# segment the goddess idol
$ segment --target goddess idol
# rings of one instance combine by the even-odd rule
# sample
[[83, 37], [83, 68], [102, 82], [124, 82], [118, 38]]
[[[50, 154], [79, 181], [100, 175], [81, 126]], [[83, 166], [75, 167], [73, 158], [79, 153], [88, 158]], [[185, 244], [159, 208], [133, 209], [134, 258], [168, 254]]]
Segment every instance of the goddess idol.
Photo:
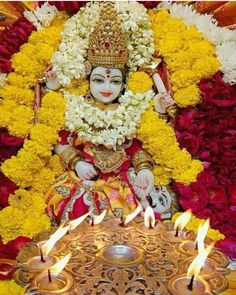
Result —
[[[115, 5], [111, 1], [100, 5], [100, 16], [89, 38], [86, 66], [86, 73], [89, 80], [89, 90], [86, 97], [69, 95], [65, 90], [64, 94], [67, 99], [66, 126], [70, 132], [66, 133], [63, 143], [58, 143], [55, 147], [55, 151], [61, 158], [68, 169], [49, 190], [46, 196], [49, 216], [58, 222], [79, 217], [89, 211], [96, 215], [107, 209], [108, 213], [123, 219], [140, 205], [144, 210], [148, 205], [152, 206], [157, 217], [169, 218], [172, 205], [172, 197], [165, 187], [154, 187], [154, 177], [152, 171], [154, 163], [149, 153], [142, 148], [142, 144], [135, 138], [135, 130], [141, 115], [156, 94], [151, 90], [142, 94], [134, 94], [130, 91], [125, 91], [129, 56], [125, 34], [122, 28]], [[46, 73], [46, 87], [52, 90], [56, 90], [61, 86], [52, 70]], [[162, 113], [164, 108], [173, 102], [167, 93], [159, 94], [156, 106]]]

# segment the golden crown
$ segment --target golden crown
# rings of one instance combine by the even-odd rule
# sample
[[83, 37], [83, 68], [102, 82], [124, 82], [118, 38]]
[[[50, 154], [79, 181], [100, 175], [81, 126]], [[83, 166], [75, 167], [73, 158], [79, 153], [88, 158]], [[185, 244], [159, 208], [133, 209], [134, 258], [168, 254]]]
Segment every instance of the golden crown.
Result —
[[102, 4], [100, 10], [100, 16], [99, 20], [89, 38], [88, 55], [88, 60], [92, 66], [98, 66], [113, 67], [121, 69], [124, 68], [128, 61], [128, 52], [125, 35], [122, 29], [120, 22], [118, 18], [118, 13], [113, 2], [106, 2]]

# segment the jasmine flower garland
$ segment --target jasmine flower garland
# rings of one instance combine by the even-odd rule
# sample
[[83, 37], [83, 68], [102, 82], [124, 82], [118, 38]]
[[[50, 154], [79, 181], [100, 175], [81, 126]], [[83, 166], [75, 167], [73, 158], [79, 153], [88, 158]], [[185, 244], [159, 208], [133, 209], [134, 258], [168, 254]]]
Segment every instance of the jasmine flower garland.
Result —
[[146, 92], [134, 94], [132, 91], [128, 91], [119, 98], [119, 106], [114, 110], [101, 110], [97, 107], [90, 104], [85, 100], [84, 96], [77, 96], [65, 91], [64, 95], [67, 100], [67, 109], [65, 123], [69, 130], [76, 132], [81, 140], [92, 142], [94, 144], [102, 144], [108, 147], [112, 147], [115, 149], [116, 145], [120, 145], [127, 139], [131, 139], [135, 136], [136, 127], [140, 119], [141, 115], [149, 105], [149, 101], [155, 96], [154, 91], [150, 90]]

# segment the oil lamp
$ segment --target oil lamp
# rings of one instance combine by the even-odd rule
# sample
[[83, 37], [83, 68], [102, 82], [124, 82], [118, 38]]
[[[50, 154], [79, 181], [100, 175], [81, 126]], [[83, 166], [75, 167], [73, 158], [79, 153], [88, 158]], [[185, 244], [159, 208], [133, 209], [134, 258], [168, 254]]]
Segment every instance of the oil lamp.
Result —
[[67, 273], [63, 271], [62, 271], [69, 261], [72, 254], [68, 254], [59, 261], [54, 265], [47, 270], [37, 275], [33, 280], [31, 285], [27, 289], [31, 294], [35, 292], [37, 292], [34, 294], [40, 294], [44, 295], [49, 294], [66, 294], [67, 291], [71, 288], [74, 283], [74, 281], [72, 277]]
[[164, 232], [162, 236], [164, 240], [174, 242], [180, 242], [184, 239], [186, 238], [186, 234], [183, 230], [186, 225], [189, 221], [191, 217], [191, 211], [190, 209], [186, 211], [176, 219], [174, 226], [174, 230]]
[[175, 295], [200, 295], [211, 294], [210, 291], [210, 287], [208, 283], [201, 277], [199, 275], [206, 259], [213, 247], [213, 243], [205, 249], [199, 253], [189, 266], [187, 274], [182, 274], [175, 276], [169, 281], [168, 286], [171, 292]]
[[179, 247], [182, 252], [188, 252], [193, 255], [195, 256], [197, 253], [203, 251], [205, 247], [204, 246], [204, 241], [208, 231], [209, 227], [209, 219], [207, 219], [203, 226], [200, 223], [198, 230], [197, 237], [195, 241], [183, 241], [180, 245], [180, 247]]

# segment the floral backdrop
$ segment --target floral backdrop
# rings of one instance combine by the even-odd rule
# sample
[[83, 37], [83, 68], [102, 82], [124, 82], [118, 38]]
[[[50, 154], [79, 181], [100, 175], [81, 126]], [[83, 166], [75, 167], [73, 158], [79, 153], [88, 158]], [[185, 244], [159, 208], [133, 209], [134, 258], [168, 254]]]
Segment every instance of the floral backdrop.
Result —
[[[221, 4], [202, 3], [198, 2], [194, 5], [199, 13], [212, 12], [221, 27], [207, 14], [204, 18], [187, 6], [167, 6], [170, 15], [183, 20], [189, 25], [194, 25], [200, 32], [205, 31], [205, 38], [211, 41], [210, 46], [203, 37], [200, 38], [201, 46], [190, 46], [189, 50], [194, 54], [195, 68], [191, 68], [191, 72], [187, 67], [182, 71], [183, 64], [190, 66], [192, 60], [175, 45], [180, 42], [176, 35], [173, 43], [169, 40], [168, 46], [163, 45], [162, 38], [166, 38], [166, 32], [177, 31], [181, 34], [185, 34], [179, 21], [171, 28], [167, 23], [169, 16], [167, 12], [160, 12], [159, 21], [153, 21], [153, 27], [155, 43], [165, 60], [171, 74], [172, 91], [176, 101], [180, 107], [176, 116], [171, 122], [181, 149], [185, 147], [194, 159], [198, 159], [203, 163], [204, 169], [198, 176], [196, 181], [188, 185], [175, 181], [173, 187], [177, 193], [180, 205], [183, 210], [191, 208], [196, 217], [191, 224], [194, 228], [200, 219], [210, 217], [211, 227], [218, 230], [212, 233], [212, 238], [217, 237], [217, 245], [232, 259], [236, 259], [236, 153], [235, 149], [236, 121], [236, 61], [233, 55], [233, 50], [236, 40], [236, 35], [234, 31], [236, 19], [232, 17], [235, 6], [226, 1], [223, 14]], [[34, 10], [36, 4], [30, 4], [26, 7], [19, 3], [17, 7], [4, 6], [0, 5], [0, 11], [10, 10], [12, 18], [1, 23], [0, 40], [0, 85], [3, 85], [7, 74], [13, 72], [14, 54], [18, 52], [23, 44], [27, 42], [32, 33], [37, 30], [37, 25], [27, 19], [23, 14], [24, 9]], [[0, 127], [0, 164], [4, 163], [8, 159], [17, 154], [22, 147], [25, 140], [24, 136], [13, 136], [14, 132], [10, 132], [4, 127]], [[30, 240], [30, 235], [22, 235], [9, 240], [0, 242], [0, 258], [14, 260], [22, 246]], [[22, 290], [10, 280], [15, 270], [10, 264], [4, 263], [0, 265], [0, 294], [23, 294]], [[1, 172], [0, 177], [0, 209], [9, 207], [9, 199], [18, 188], [16, 184]], [[77, 12], [85, 2], [77, 2], [51, 1], [51, 5], [56, 5], [59, 11]], [[150, 9], [156, 6], [159, 2], [147, 1], [141, 1], [146, 7]], [[187, 37], [192, 41], [197, 36], [193, 30]], [[167, 183], [167, 178], [159, 178], [160, 183]], [[156, 13], [151, 11], [149, 15], [154, 19]], [[55, 44], [49, 44], [56, 47], [58, 41], [54, 35]], [[54, 167], [58, 168], [57, 160], [54, 160]], [[163, 175], [160, 171], [156, 171], [158, 176]], [[21, 198], [20, 194], [16, 194], [16, 198]], [[30, 42], [35, 45], [33, 37]], [[60, 98], [55, 98], [58, 102], [60, 105]], [[217, 54], [218, 61], [215, 57], [215, 50]], [[54, 27], [54, 34], [58, 30]], [[55, 177], [54, 172], [50, 179]], [[60, 127], [60, 117], [58, 123]], [[204, 59], [207, 55], [208, 59]]]

